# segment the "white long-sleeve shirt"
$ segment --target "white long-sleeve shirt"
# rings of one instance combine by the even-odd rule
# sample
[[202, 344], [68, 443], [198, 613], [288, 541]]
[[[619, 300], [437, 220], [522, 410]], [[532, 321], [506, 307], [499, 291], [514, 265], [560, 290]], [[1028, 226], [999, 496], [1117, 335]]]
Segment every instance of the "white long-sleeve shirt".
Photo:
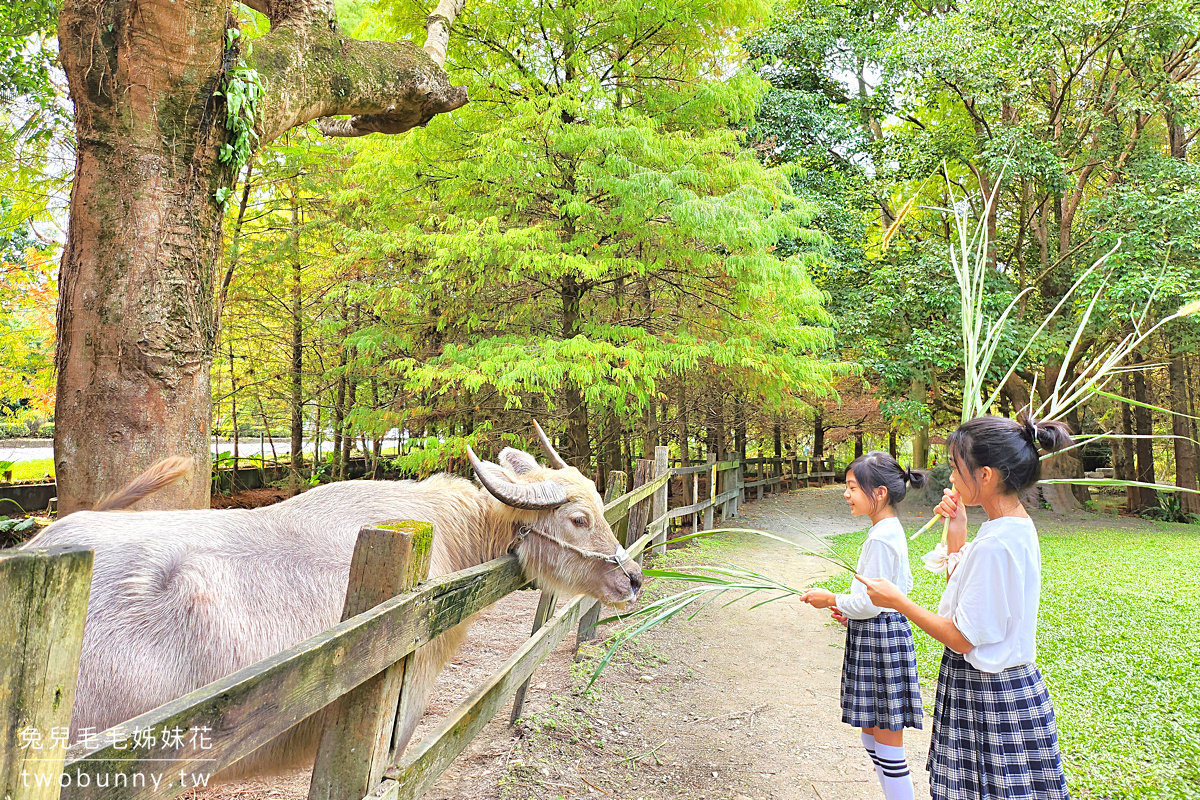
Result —
[[[903, 527], [898, 518], [888, 517], [873, 525], [861, 549], [857, 565], [857, 573], [867, 577], [886, 578], [897, 586], [906, 596], [913, 588], [913, 579], [909, 564], [907, 540]], [[836, 595], [836, 606], [848, 618], [860, 620], [872, 618], [883, 612], [893, 610], [879, 607], [871, 602], [864, 584], [852, 579], [850, 592]]]
[[974, 540], [963, 547], [961, 559], [951, 574], [938, 609], [938, 615], [954, 620], [956, 627], [974, 647], [964, 658], [982, 672], [998, 673], [1008, 668], [1034, 662], [1036, 655], [1036, 629], [1040, 595], [1040, 546], [1033, 521], [1029, 518], [1006, 516], [984, 522]]

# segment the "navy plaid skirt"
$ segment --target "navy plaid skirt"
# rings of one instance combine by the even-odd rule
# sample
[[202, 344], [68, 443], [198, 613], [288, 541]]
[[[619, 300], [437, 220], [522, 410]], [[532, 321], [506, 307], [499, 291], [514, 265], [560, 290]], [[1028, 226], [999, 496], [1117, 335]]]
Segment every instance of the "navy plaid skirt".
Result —
[[982, 672], [968, 663], [963, 656], [945, 649], [936, 694], [929, 762], [931, 796], [936, 800], [1067, 800], [1069, 795], [1062, 766], [1053, 707], [1040, 672], [1033, 663], [1011, 668], [997, 674]]
[[896, 612], [884, 612], [870, 619], [848, 621], [846, 642], [841, 684], [842, 721], [857, 727], [876, 727], [891, 731], [922, 727], [923, 710], [911, 629], [907, 618]]

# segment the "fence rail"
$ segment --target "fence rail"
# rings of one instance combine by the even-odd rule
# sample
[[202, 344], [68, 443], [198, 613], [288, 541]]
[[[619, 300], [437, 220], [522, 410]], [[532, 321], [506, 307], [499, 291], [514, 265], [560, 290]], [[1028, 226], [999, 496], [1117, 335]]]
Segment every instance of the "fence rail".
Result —
[[[559, 604], [551, 592], [543, 590], [530, 639], [434, 731], [399, 755], [392, 742], [394, 723], [408, 701], [406, 660], [434, 638], [527, 583], [513, 554], [450, 575], [424, 580], [433, 532], [429, 524], [400, 521], [364, 527], [356, 546], [343, 622], [307, 640], [64, 750], [62, 762], [40, 760], [38, 769], [54, 777], [70, 774], [64, 793], [74, 800], [166, 800], [192, 788], [186, 777], [219, 772], [321, 711], [323, 730], [309, 800], [406, 800], [419, 797], [512, 696], [514, 720], [520, 716], [526, 687], [534, 670], [575, 627], [578, 643], [593, 637], [600, 604], [582, 594]], [[81, 610], [92, 575], [89, 550], [0, 552], [0, 601], [6, 609], [24, 609], [22, 636], [0, 638], [0, 685], [43, 687], [38, 691], [12, 693], [0, 711], [0, 736], [15, 737], [24, 725], [69, 724], [84, 621]], [[672, 523], [690, 519], [694, 530], [712, 529], [716, 512], [723, 520], [737, 515], [741, 503], [768, 490], [833, 477], [831, 465], [780, 458], [730, 459], [671, 469], [665, 447], [658, 447], [653, 460], [640, 460], [629, 492], [625, 473], [610, 473], [604, 517], [638, 561], [647, 547], [661, 553]], [[18, 779], [29, 765], [6, 744], [0, 764], [0, 794], [12, 800], [58, 800], [59, 781], [30, 789]], [[180, 748], [163, 737], [137, 736], [146, 730], [212, 731], [208, 748]], [[673, 478], [694, 500], [671, 510], [667, 490]], [[60, 575], [57, 600], [45, 596], [48, 576]], [[164, 776], [160, 783], [136, 780], [150, 771]], [[11, 621], [12, 612], [0, 615], [0, 634]], [[746, 481], [747, 467], [754, 468], [754, 480]], [[43, 688], [52, 686], [51, 704]]]

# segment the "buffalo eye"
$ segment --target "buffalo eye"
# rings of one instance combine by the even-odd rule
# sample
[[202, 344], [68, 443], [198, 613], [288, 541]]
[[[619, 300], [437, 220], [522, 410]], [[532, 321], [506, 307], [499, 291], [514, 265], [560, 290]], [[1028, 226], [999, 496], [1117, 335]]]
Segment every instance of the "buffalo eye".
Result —
[[582, 514], [571, 517], [571, 522], [578, 528], [587, 528], [589, 525], [589, 520], [587, 516]]

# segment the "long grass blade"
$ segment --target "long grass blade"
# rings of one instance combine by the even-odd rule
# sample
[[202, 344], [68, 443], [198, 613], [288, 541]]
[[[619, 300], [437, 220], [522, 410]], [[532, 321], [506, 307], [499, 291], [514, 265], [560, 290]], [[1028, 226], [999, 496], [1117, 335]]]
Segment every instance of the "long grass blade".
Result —
[[1133, 440], [1140, 439], [1178, 439], [1191, 442], [1200, 447], [1200, 441], [1189, 437], [1172, 434], [1122, 434], [1105, 432], [1098, 434], [1090, 434], [1074, 437], [1074, 443], [1051, 453], [1045, 453], [1040, 456], [1040, 460], [1044, 461], [1065, 452], [1082, 447], [1091, 442], [1103, 439], [1129, 439]]
[[1182, 492], [1196, 494], [1200, 494], [1200, 490], [1177, 486], [1172, 484], [1164, 484], [1149, 482], [1134, 481], [1114, 478], [1052, 478], [1039, 480], [1039, 484], [1060, 484], [1092, 486], [1131, 487], [1148, 488], [1166, 492]]
[[1168, 409], [1121, 396], [1113, 393], [1097, 389], [1093, 393], [1101, 396], [1134, 406], [1136, 406], [1160, 412], [1168, 415], [1177, 416], [1189, 419], [1200, 420], [1200, 416], [1191, 415], [1180, 412], [1172, 411]]
[[[816, 534], [801, 527], [796, 531], [813, 539], [822, 547], [819, 551], [783, 537], [761, 530], [745, 528], [718, 528], [706, 531], [695, 532], [674, 538], [662, 544], [668, 544], [706, 537], [721, 533], [734, 533], [751, 534], [783, 543], [800, 550], [809, 555], [820, 558], [848, 570], [855, 568], [834, 551], [824, 539]], [[794, 518], [784, 512], [787, 517]]]

